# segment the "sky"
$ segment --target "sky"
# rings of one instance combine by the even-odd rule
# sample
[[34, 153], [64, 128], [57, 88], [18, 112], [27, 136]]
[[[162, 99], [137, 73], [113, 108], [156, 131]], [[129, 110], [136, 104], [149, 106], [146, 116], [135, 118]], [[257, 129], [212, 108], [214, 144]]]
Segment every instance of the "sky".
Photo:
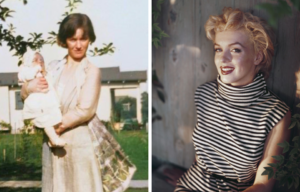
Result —
[[[148, 69], [148, 0], [82, 0], [83, 3], [78, 4], [77, 8], [74, 12], [84, 13], [89, 16], [93, 24], [97, 39], [90, 48], [96, 47], [100, 48], [105, 44], [112, 42], [116, 48], [115, 53], [98, 57], [92, 57], [88, 55], [88, 59], [95, 65], [99, 67], [114, 67], [119, 66], [121, 71], [139, 71]], [[8, 18], [6, 22], [0, 21], [6, 29], [8, 24], [12, 23], [16, 27], [15, 34], [24, 36], [26, 39], [30, 37], [29, 32], [43, 33], [44, 38], [49, 36], [48, 32], [53, 31], [58, 32], [59, 25], [56, 23], [63, 19], [62, 14], [67, 11], [66, 6], [69, 1], [63, 0], [28, 0], [28, 4], [24, 5], [22, 0], [6, 0], [2, 5], [15, 11], [12, 18]], [[18, 57], [12, 56], [14, 52], [10, 52], [5, 43], [0, 48], [0, 73], [9, 72], [17, 72], [18, 68]], [[56, 45], [46, 45], [41, 49], [41, 53], [44, 57], [46, 64], [53, 60], [58, 60], [63, 58], [67, 54], [67, 50]]]

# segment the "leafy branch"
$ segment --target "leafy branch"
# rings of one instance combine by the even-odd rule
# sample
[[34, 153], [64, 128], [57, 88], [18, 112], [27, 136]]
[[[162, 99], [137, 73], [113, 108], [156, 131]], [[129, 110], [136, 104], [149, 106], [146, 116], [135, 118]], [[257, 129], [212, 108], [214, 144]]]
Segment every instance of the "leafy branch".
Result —
[[90, 50], [91, 55], [92, 54], [91, 56], [100, 56], [111, 53], [114, 53], [115, 47], [113, 47], [113, 43], [109, 43], [107, 46], [107, 44], [103, 44], [104, 46], [104, 47], [100, 49], [96, 47], [92, 50]]
[[[162, 83], [160, 82], [158, 78], [155, 70], [153, 70], [152, 73], [152, 83], [153, 87], [157, 92], [159, 98], [164, 104], [165, 100], [165, 97], [163, 91], [164, 88]], [[152, 108], [152, 122], [157, 121], [155, 120], [160, 120], [163, 118], [158, 114], [157, 114], [156, 110], [153, 106]]]
[[[45, 40], [42, 33], [30, 33], [30, 37], [26, 41], [23, 36], [19, 35], [15, 35], [15, 27], [10, 23], [7, 28], [4, 28], [3, 24], [0, 24], [0, 47], [5, 42], [9, 48], [10, 51], [14, 51], [13, 57], [14, 56], [20, 57], [19, 58], [18, 66], [22, 64], [22, 55], [26, 52], [28, 47], [34, 50], [38, 50], [42, 48], [46, 44], [52, 45], [56, 43], [57, 37], [57, 33], [53, 31], [49, 32], [49, 35]], [[114, 53], [115, 46], [114, 48], [112, 42], [107, 45], [105, 43], [103, 48], [99, 48], [95, 47], [91, 52], [93, 53], [92, 56], [101, 56], [110, 53]], [[12, 17], [12, 15], [15, 11], [3, 6], [3, 2], [6, 0], [0, 0], [0, 20], [6, 22], [7, 17]], [[65, 0], [69, 3], [66, 7], [67, 11], [62, 15], [64, 18], [75, 10], [82, 1], [80, 0]], [[23, 0], [23, 4], [25, 5], [27, 4], [27, 0]], [[62, 23], [60, 21], [58, 24]]]
[[255, 6], [255, 8], [265, 10], [268, 14], [269, 15], [268, 22], [269, 25], [276, 28], [277, 26], [277, 21], [282, 18], [286, 16], [291, 16], [292, 14], [292, 8], [293, 6], [296, 10], [300, 11], [300, 0], [290, 0], [290, 2], [289, 2], [285, 0], [277, 0], [277, 3], [276, 1], [273, 3], [261, 3]]
[[[158, 17], [159, 18], [161, 11], [161, 6], [164, 2], [164, 0], [159, 0], [155, 3], [157, 4], [152, 4], [152, 45], [154, 45], [156, 49], [157, 48], [160, 46], [162, 46], [161, 42], [162, 38], [166, 37], [170, 37], [159, 27], [159, 23], [157, 21]], [[156, 73], [156, 70], [153, 70], [152, 73], [152, 83], [153, 87], [156, 91], [159, 98], [164, 104], [165, 101], [165, 96], [163, 90], [164, 89], [163, 85], [160, 81]], [[157, 120], [161, 120], [162, 118], [156, 111], [156, 110], [153, 106], [152, 109], [152, 122], [153, 122]]]
[[[80, 3], [82, 3], [82, 1], [80, 0], [65, 0], [69, 3], [68, 4], [65, 8], [68, 10], [66, 12], [62, 14], [62, 19], [56, 24], [60, 25], [63, 19], [67, 16], [73, 13], [73, 11], [77, 8]], [[47, 34], [51, 35], [47, 38], [47, 43], [52, 45], [56, 43], [57, 41], [57, 36], [58, 34], [56, 32], [52, 31]]]
[[160, 28], [158, 22], [157, 24], [157, 19], [159, 18], [161, 10], [161, 5], [163, 4], [164, 0], [158, 0], [155, 6], [153, 7], [152, 8], [152, 39], [152, 43], [157, 49], [160, 46], [162, 46], [161, 42], [162, 38], [167, 37], [169, 37], [168, 34], [167, 34]]
[[[283, 185], [287, 184], [290, 189], [293, 185], [295, 188], [299, 188], [300, 168], [300, 136], [298, 135], [292, 139], [293, 144], [291, 145], [289, 142], [285, 141], [282, 143], [276, 144], [283, 149], [283, 154], [286, 153], [286, 156], [282, 155], [272, 156], [276, 161], [276, 163], [270, 163], [268, 167], [264, 167], [264, 171], [261, 175], [268, 175], [268, 179], [275, 178], [273, 179], [279, 180], [279, 184], [283, 186]], [[268, 24], [276, 28], [278, 20], [286, 16], [292, 15], [293, 8], [300, 12], [300, 0], [278, 0], [271, 3], [261, 3], [255, 6], [258, 9], [262, 9], [266, 11], [269, 16], [268, 20]], [[300, 130], [300, 114], [296, 114], [292, 116], [291, 123], [289, 129], [296, 127]], [[300, 108], [300, 103], [296, 107]]]

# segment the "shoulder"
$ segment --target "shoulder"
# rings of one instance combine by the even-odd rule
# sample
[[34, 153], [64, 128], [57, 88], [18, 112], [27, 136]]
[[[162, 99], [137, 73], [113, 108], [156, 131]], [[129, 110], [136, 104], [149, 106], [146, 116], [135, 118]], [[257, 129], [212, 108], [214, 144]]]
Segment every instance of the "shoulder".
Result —
[[268, 105], [265, 105], [268, 112], [267, 118], [270, 124], [272, 124], [267, 128], [269, 128], [268, 131], [269, 131], [276, 125], [281, 121], [286, 120], [284, 119], [289, 119], [291, 115], [290, 114], [288, 105], [281, 99], [275, 94], [267, 89], [267, 92], [264, 99], [266, 99], [266, 104]]
[[280, 110], [285, 112], [286, 113], [289, 109], [288, 105], [280, 98], [274, 93], [271, 91], [267, 89], [266, 88], [266, 93], [264, 97], [266, 97], [263, 99], [266, 99], [268, 103], [269, 106], [274, 110]]
[[93, 77], [97, 78], [101, 78], [101, 73], [100, 68], [99, 68], [93, 64], [89, 62], [87, 64], [87, 75]]

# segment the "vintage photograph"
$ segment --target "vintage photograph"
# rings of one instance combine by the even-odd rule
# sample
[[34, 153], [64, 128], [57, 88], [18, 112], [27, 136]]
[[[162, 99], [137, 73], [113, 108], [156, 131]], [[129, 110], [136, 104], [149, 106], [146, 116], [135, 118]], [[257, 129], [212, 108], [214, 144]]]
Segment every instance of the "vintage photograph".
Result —
[[300, 13], [299, 0], [209, 0], [152, 0], [153, 49], [152, 53], [152, 191], [159, 192], [208, 191], [256, 191], [291, 192], [299, 191], [300, 163], [299, 143], [300, 127], [299, 116], [300, 98], [299, 94], [300, 86]]
[[148, 191], [148, 65], [149, 34], [148, 29], [148, 1], [129, 0], [123, 1], [99, 1], [63, 0], [59, 1], [21, 0], [1, 0], [0, 8], [0, 81], [0, 191], [9, 192], [142, 192]]

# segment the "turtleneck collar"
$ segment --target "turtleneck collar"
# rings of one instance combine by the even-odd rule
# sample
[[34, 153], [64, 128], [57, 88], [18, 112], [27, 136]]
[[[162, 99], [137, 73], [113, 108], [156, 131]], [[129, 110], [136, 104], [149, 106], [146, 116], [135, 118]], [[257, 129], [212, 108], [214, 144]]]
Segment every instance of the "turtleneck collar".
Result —
[[220, 78], [219, 74], [217, 79], [218, 85], [218, 90], [217, 92], [220, 97], [221, 95], [221, 99], [233, 105], [240, 106], [247, 106], [252, 105], [250, 104], [259, 98], [259, 97], [265, 93], [266, 89], [266, 83], [262, 74], [257, 74], [254, 78], [253, 82], [246, 85], [244, 86], [236, 87], [223, 83], [220, 79]]

